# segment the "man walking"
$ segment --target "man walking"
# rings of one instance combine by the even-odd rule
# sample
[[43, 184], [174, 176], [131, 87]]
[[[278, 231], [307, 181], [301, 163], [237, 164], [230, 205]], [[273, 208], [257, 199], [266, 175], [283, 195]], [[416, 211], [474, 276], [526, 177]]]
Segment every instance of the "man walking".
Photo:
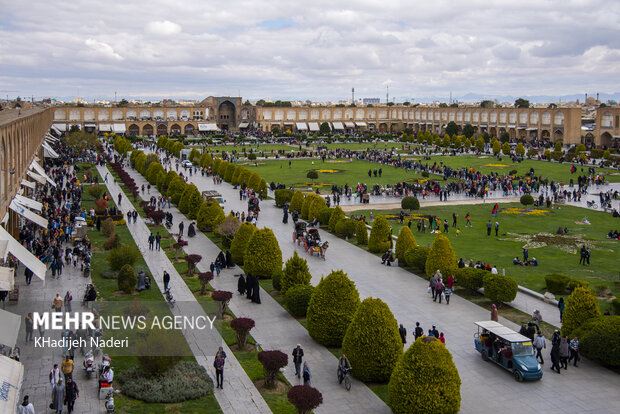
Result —
[[216, 381], [217, 383], [216, 388], [224, 389], [223, 388], [223, 373], [225, 361], [220, 351], [219, 350], [215, 357], [214, 363], [213, 365], [216, 370]]
[[534, 341], [534, 347], [536, 348], [537, 352], [536, 356], [537, 360], [539, 357], [541, 365], [542, 364], [544, 364], [544, 360], [542, 354], [542, 349], [545, 348], [546, 350], [546, 341], [541, 331], [538, 331], [536, 337]]
[[[69, 355], [67, 355], [65, 361], [63, 361], [61, 365], [61, 369], [64, 375], [66, 381], [71, 378], [72, 378], [72, 374], [74, 367], [74, 362], [71, 360]], [[66, 339], [69, 340], [69, 338]]]
[[185, 224], [181, 221], [178, 226], [179, 230], [179, 237], [182, 237], [183, 235], [184, 225]]
[[26, 338], [26, 342], [31, 341], [33, 341], [33, 317], [32, 313], [28, 313], [28, 314], [25, 319]]
[[31, 270], [27, 267], [26, 266], [25, 272], [26, 284], [29, 285], [30, 285], [32, 278], [33, 274], [32, 270]]
[[491, 220], [489, 219], [486, 225], [487, 229], [487, 236], [490, 236], [491, 232], [492, 224]]
[[569, 349], [570, 353], [569, 362], [574, 359], [574, 367], [577, 367], [577, 363], [579, 359], [578, 348], [579, 348], [579, 344], [578, 337], [576, 336], [571, 340], [569, 344]]
[[495, 224], [495, 228], [494, 226], [495, 231], [495, 235], [497, 238], [498, 234], [499, 226], [499, 222], [496, 221]]
[[407, 333], [406, 328], [404, 328], [403, 324], [400, 324], [399, 329], [399, 334], [400, 334], [403, 345], [403, 347], [406, 343], [406, 337]]
[[161, 236], [159, 232], [158, 231], [155, 237], [156, 246], [156, 250], [159, 251], [160, 251], [160, 248]]
[[170, 276], [168, 272], [164, 270], [163, 275], [164, 290], [167, 291], [168, 289], [169, 284], [170, 280]]
[[414, 336], [415, 340], [424, 335], [424, 331], [419, 322], [416, 322], [416, 326], [414, 332]]
[[66, 379], [65, 399], [67, 406], [68, 413], [72, 413], [74, 408], [75, 401], [79, 396], [79, 389], [76, 383], [70, 377]]
[[304, 352], [300, 344], [297, 344], [297, 347], [292, 351], [293, 360], [295, 368], [296, 375], [299, 379], [301, 376], [301, 369], [302, 359], [304, 355]]
[[23, 401], [17, 408], [17, 413], [20, 414], [35, 414], [34, 406], [33, 405], [29, 400], [29, 396], [28, 395], [24, 396]]

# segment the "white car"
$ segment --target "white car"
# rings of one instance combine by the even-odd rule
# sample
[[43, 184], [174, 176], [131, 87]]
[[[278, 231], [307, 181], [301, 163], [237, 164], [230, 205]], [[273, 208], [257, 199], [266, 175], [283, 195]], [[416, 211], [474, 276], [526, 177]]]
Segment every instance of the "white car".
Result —
[[182, 166], [188, 168], [194, 167], [193, 166], [192, 162], [188, 161], [190, 160], [183, 160], [182, 162]]

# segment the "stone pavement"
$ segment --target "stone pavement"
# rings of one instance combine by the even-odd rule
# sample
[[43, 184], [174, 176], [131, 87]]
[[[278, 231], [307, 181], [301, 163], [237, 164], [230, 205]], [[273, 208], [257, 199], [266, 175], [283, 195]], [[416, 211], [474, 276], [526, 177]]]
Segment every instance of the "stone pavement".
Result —
[[[215, 370], [212, 365], [214, 356], [219, 346], [223, 347], [227, 355], [224, 376], [224, 389], [215, 389], [214, 394], [222, 410], [226, 413], [270, 413], [271, 411], [262, 397], [218, 332], [214, 330], [185, 330], [183, 333], [198, 363], [205, 367], [214, 381], [215, 386]], [[169, 286], [177, 304], [170, 310], [176, 316], [202, 316], [207, 315], [163, 251], [149, 250], [148, 245], [148, 237], [151, 232], [143, 219], [139, 216], [136, 223], [128, 224], [129, 229], [152, 274], [157, 287], [163, 292], [163, 270], [167, 271], [171, 278]], [[119, 185], [108, 180], [107, 186], [112, 198], [116, 201], [121, 190]], [[125, 197], [119, 207], [124, 213], [134, 210], [134, 206]], [[108, 172], [107, 167], [97, 166], [100, 176], [105, 176]]]
[[[257, 324], [250, 333], [264, 350], [281, 350], [289, 355], [289, 364], [284, 371], [284, 375], [293, 386], [304, 383], [295, 376], [291, 353], [298, 343], [302, 344], [305, 353], [304, 360], [308, 362], [313, 376], [311, 384], [323, 394], [323, 404], [313, 412], [320, 413], [357, 413], [362, 412], [389, 413], [390, 409], [364, 384], [355, 379], [349, 392], [337, 383], [336, 372], [338, 360], [328, 349], [311, 339], [305, 328], [268, 294], [261, 289], [261, 305], [255, 304], [237, 293], [237, 278], [233, 276], [243, 271], [238, 267], [228, 270], [224, 269], [219, 277], [215, 278], [210, 284], [216, 289], [231, 291], [234, 295], [229, 305], [236, 316], [252, 318]], [[201, 232], [197, 232], [196, 236], [188, 240], [189, 244], [184, 249], [189, 254], [200, 254], [203, 258], [197, 267], [201, 271], [208, 271], [210, 262], [214, 260], [220, 251], [218, 247]], [[166, 210], [174, 215], [174, 227], [183, 220], [188, 227], [188, 219], [174, 207]], [[135, 169], [126, 168], [138, 186], [148, 183]], [[159, 196], [159, 192], [152, 188], [150, 196]], [[197, 187], [202, 191], [206, 178]]]
[[[388, 304], [399, 323], [403, 323], [409, 332], [409, 344], [412, 340], [411, 332], [418, 320], [426, 331], [434, 324], [446, 335], [448, 347], [452, 354], [462, 380], [462, 412], [488, 412], [497, 410], [500, 403], [503, 409], [511, 412], [540, 411], [555, 413], [580, 411], [585, 412], [616, 412], [620, 399], [617, 374], [585, 359], [578, 368], [571, 367], [560, 375], [549, 371], [549, 346], [545, 354], [544, 376], [541, 381], [517, 384], [510, 373], [493, 364], [483, 362], [473, 345], [473, 336], [476, 331], [473, 321], [488, 320], [490, 316], [486, 310], [457, 296], [453, 296], [450, 305], [440, 304], [431, 301], [426, 293], [428, 282], [399, 267], [384, 268], [376, 256], [359, 250], [347, 242], [323, 231], [322, 238], [330, 242], [325, 259], [307, 256], [313, 282], [316, 286], [322, 276], [330, 273], [332, 269], [343, 269], [356, 284], [362, 298], [371, 296], [380, 298]], [[291, 241], [292, 224], [282, 224], [282, 211], [271, 201], [263, 201], [258, 225], [271, 227], [279, 241], [285, 261], [299, 247]], [[219, 191], [226, 201], [226, 210], [244, 211], [247, 207], [245, 203], [239, 201], [239, 193], [228, 184], [214, 185], [211, 178], [194, 175], [191, 179], [201, 191], [209, 189]], [[518, 326], [502, 318], [500, 322], [516, 330]], [[543, 310], [543, 317], [552, 311]], [[480, 398], [487, 395], [494, 398]], [[299, 254], [306, 256], [302, 249]]]

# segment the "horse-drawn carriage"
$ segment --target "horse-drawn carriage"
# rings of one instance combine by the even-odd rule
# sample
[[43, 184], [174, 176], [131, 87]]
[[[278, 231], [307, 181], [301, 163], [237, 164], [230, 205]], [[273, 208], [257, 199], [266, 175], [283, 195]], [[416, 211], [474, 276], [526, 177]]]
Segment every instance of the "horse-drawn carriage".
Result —
[[302, 245], [300, 244], [305, 241], [305, 235], [307, 226], [305, 222], [298, 220], [294, 222], [293, 241], [293, 242], [297, 242], [298, 245]]
[[305, 251], [310, 253], [312, 255], [316, 254], [325, 259], [325, 252], [328, 247], [328, 241], [321, 241], [318, 228], [307, 228], [307, 223], [300, 221], [296, 221], [293, 233], [293, 241], [300, 245], [303, 243]]

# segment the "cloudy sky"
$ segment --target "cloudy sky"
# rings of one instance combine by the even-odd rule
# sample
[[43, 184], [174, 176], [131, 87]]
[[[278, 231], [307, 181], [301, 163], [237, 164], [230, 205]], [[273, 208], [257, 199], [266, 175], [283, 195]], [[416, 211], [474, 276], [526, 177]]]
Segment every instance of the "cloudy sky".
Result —
[[353, 86], [357, 97], [385, 97], [387, 84], [393, 97], [410, 98], [429, 96], [461, 96], [469, 92], [492, 95], [560, 95], [618, 91], [620, 83], [620, 1], [616, 0], [443, 0], [427, 1], [403, 0], [323, 0], [303, 1], [279, 0], [113, 0], [103, 1], [81, 0], [0, 0], [0, 95], [103, 98], [124, 97], [160, 98], [165, 97], [198, 99], [210, 95], [238, 95], [248, 98], [337, 100], [350, 98]]

